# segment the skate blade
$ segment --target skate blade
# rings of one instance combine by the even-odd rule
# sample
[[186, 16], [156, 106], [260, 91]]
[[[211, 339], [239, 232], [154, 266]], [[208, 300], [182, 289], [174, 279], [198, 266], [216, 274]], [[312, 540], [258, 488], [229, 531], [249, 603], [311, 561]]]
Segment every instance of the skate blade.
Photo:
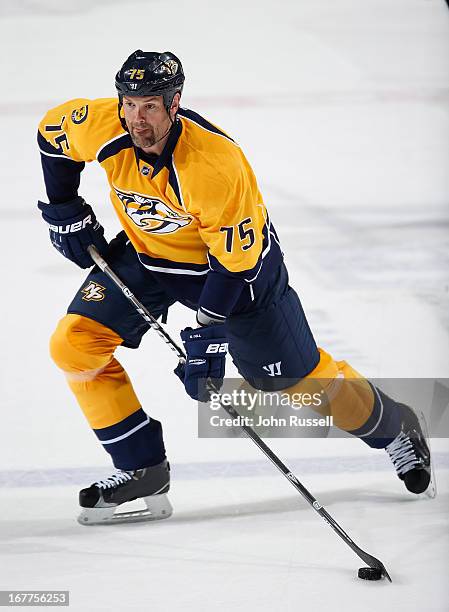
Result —
[[429, 485], [425, 492], [420, 495], [424, 498], [433, 499], [437, 496], [437, 490], [436, 479], [433, 460], [430, 443], [430, 439], [428, 429], [427, 422], [424, 415], [422, 411], [416, 410], [416, 413], [428, 447], [430, 454], [430, 460], [431, 476]]
[[147, 522], [161, 520], [168, 518], [172, 515], [173, 509], [165, 493], [160, 495], [155, 495], [142, 498], [148, 508], [145, 509], [120, 512], [116, 512], [120, 506], [115, 506], [104, 508], [83, 508], [77, 519], [80, 524], [85, 526], [96, 525], [101, 525], [140, 522]]

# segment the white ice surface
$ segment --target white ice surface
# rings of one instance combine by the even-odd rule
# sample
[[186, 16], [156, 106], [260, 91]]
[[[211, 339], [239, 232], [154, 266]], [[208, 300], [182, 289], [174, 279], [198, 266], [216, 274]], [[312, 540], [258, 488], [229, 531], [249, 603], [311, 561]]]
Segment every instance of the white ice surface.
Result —
[[[173, 358], [157, 337], [148, 333], [139, 351], [118, 351], [146, 410], [163, 422], [168, 453], [173, 466], [173, 518], [159, 524], [87, 529], [76, 525], [77, 490], [107, 470], [108, 462], [47, 353], [48, 337], [85, 275], [52, 251], [34, 202], [44, 194], [35, 139], [37, 122], [46, 109], [68, 98], [114, 96], [113, 75], [125, 57], [135, 48], [173, 50], [182, 58], [188, 77], [183, 101], [236, 136], [253, 165], [286, 254], [289, 270], [319, 344], [367, 375], [378, 377], [449, 377], [449, 208], [449, 14], [443, 0], [299, 0], [211, 3], [204, 0], [120, 2], [113, 1], [3, 0], [0, 4], [2, 71], [0, 174], [2, 189], [0, 258], [3, 284], [0, 319], [3, 323], [0, 368], [3, 434], [0, 450], [1, 518], [0, 589], [70, 589], [74, 610], [325, 610], [448, 610], [448, 440], [433, 440], [438, 456], [440, 496], [432, 502], [409, 499], [383, 457], [356, 440], [271, 440], [272, 448], [295, 467], [297, 474], [359, 544], [385, 562], [395, 583], [364, 583], [355, 578], [359, 561], [246, 440], [197, 440], [196, 410], [172, 376]], [[101, 169], [92, 165], [84, 171], [82, 190], [112, 237], [119, 226], [112, 214]], [[170, 312], [168, 328], [173, 335], [192, 320], [192, 313], [175, 306]]]

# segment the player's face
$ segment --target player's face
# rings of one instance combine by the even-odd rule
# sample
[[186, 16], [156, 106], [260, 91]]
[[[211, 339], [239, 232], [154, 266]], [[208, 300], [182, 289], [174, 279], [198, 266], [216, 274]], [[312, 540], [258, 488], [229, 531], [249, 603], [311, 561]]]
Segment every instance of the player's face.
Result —
[[[124, 97], [123, 99], [123, 107], [125, 120], [132, 140], [134, 145], [145, 150], [154, 146], [164, 136], [171, 126], [171, 122], [163, 103], [163, 96], [135, 97]], [[171, 110], [172, 119], [176, 112], [179, 98], [175, 97]]]

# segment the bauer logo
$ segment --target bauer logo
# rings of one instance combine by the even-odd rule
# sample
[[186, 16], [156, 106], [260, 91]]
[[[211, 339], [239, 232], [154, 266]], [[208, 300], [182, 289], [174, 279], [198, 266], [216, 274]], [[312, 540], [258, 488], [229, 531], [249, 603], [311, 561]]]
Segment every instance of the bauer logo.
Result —
[[228, 350], [228, 343], [226, 342], [224, 343], [215, 343], [209, 344], [209, 345], [206, 350], [206, 353], [210, 354], [217, 353], [226, 353]]
[[165, 234], [172, 233], [190, 224], [192, 220], [191, 216], [179, 213], [168, 205], [168, 204], [157, 198], [146, 196], [132, 192], [123, 191], [114, 186], [115, 191], [124, 208], [124, 211], [127, 215], [140, 229], [146, 233]]
[[102, 301], [105, 297], [105, 293], [104, 295], [105, 288], [97, 283], [90, 281], [82, 290], [83, 295], [82, 299], [86, 301]]
[[[80, 231], [85, 228], [88, 224], [92, 224], [92, 220], [91, 215], [87, 215], [82, 221], [80, 221], [70, 224], [63, 226], [57, 226], [49, 223], [50, 230], [56, 233], [63, 234], [71, 234]], [[98, 223], [94, 227], [95, 230], [99, 224]]]
[[77, 109], [73, 110], [73, 111], [71, 115], [71, 119], [74, 124], [80, 124], [86, 120], [88, 115], [88, 105], [84, 105]]

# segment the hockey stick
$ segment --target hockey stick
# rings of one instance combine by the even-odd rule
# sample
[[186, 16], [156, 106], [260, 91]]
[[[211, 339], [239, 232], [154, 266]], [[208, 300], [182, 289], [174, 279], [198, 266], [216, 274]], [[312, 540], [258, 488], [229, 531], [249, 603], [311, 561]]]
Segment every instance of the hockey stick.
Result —
[[[257, 434], [251, 427], [243, 423], [239, 425], [259, 448], [322, 518], [358, 556], [370, 567], [379, 570], [391, 583], [391, 578], [382, 562], [378, 559], [361, 549], [349, 536], [325, 509], [288, 468], [274, 453]], [[159, 323], [112, 270], [93, 245], [89, 245], [88, 251], [96, 265], [111, 279], [133, 305], [142, 317], [158, 334], [177, 356], [181, 363], [185, 363], [186, 355]], [[233, 418], [239, 418], [239, 414], [233, 406], [221, 404], [222, 408]], [[210, 391], [220, 392], [210, 381]]]

